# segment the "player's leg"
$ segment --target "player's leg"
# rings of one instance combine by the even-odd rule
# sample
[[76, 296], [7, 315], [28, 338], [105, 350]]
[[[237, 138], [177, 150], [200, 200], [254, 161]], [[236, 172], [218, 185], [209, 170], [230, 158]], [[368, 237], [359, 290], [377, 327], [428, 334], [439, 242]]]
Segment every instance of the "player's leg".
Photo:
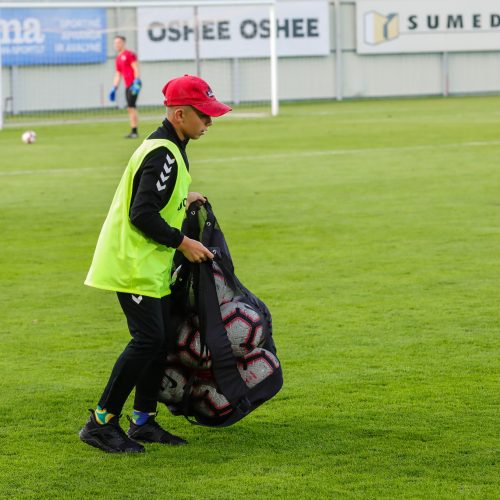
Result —
[[126, 451], [143, 451], [143, 447], [127, 436], [120, 427], [118, 420], [125, 402], [140, 378], [143, 372], [149, 368], [152, 362], [162, 357], [166, 358], [166, 334], [164, 326], [164, 318], [160, 299], [123, 293], [118, 293], [119, 302], [126, 317], [132, 339], [115, 363], [110, 378], [95, 410], [79, 435], [84, 442], [107, 451], [121, 452]]
[[138, 94], [132, 94], [131, 87], [127, 87], [126, 92], [127, 110], [129, 118], [131, 130], [129, 134], [124, 137], [128, 138], [138, 138], [138, 115], [136, 105]]
[[167, 352], [166, 335], [164, 324], [164, 316], [162, 310], [162, 299], [117, 292], [118, 298], [123, 311], [127, 319], [128, 326], [132, 339], [117, 360], [114, 367], [107, 385], [99, 402], [99, 406], [104, 407], [115, 414], [120, 413], [126, 400], [143, 375], [150, 370], [151, 364], [160, 359], [165, 360]]
[[161, 310], [159, 314], [161, 315], [162, 323], [161, 327], [164, 335], [162, 341], [161, 347], [158, 348], [156, 355], [151, 362], [143, 371], [137, 381], [135, 393], [134, 404], [135, 409], [143, 412], [152, 413], [156, 412], [158, 392], [160, 388], [162, 377], [164, 372], [166, 359], [168, 351], [169, 342], [173, 335], [170, 331], [170, 296], [164, 296], [160, 301]]
[[186, 444], [186, 441], [179, 437], [171, 434], [161, 428], [155, 419], [158, 400], [158, 394], [165, 368], [165, 364], [167, 353], [173, 339], [174, 332], [171, 332], [170, 309], [170, 296], [166, 296], [161, 299], [161, 312], [163, 319], [164, 342], [157, 352], [158, 355], [151, 362], [143, 371], [137, 381], [134, 402], [134, 412], [133, 417], [130, 423], [128, 434], [133, 439], [146, 442], [155, 442], [165, 444], [175, 445]]

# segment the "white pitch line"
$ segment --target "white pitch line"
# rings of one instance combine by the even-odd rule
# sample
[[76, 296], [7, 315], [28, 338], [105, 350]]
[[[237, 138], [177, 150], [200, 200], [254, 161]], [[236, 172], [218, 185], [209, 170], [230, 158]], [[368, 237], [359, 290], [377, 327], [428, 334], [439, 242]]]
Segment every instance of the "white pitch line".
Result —
[[196, 163], [226, 163], [238, 161], [274, 159], [289, 159], [316, 156], [358, 155], [359, 154], [371, 154], [379, 152], [396, 152], [421, 151], [435, 149], [450, 149], [466, 147], [477, 147], [500, 146], [500, 141], [488, 141], [480, 142], [471, 142], [448, 144], [433, 144], [397, 147], [364, 148], [354, 149], [301, 151], [260, 155], [233, 157], [225, 157], [218, 159], [206, 159], [197, 160]]
[[0, 177], [20, 176], [37, 174], [38, 175], [67, 174], [71, 175], [78, 174], [86, 172], [93, 172], [103, 170], [117, 170], [117, 166], [103, 166], [99, 167], [91, 167], [69, 168], [44, 169], [38, 170], [30, 170], [8, 171], [0, 172]]
[[[32, 121], [15, 121], [11, 123], [4, 124], [4, 128], [18, 128], [38, 126], [57, 126], [72, 125], [90, 123], [128, 123], [128, 118], [121, 116], [112, 116], [104, 117], [86, 117], [70, 119], [60, 118], [42, 120], [34, 122]], [[225, 120], [232, 120], [254, 118], [265, 118], [271, 115], [270, 113], [262, 112], [245, 112], [236, 112], [222, 118]], [[141, 122], [158, 122], [158, 117], [163, 116], [160, 112], [159, 115], [141, 114]]]
[[[281, 153], [227, 157], [195, 160], [194, 164], [229, 163], [233, 163], [241, 161], [259, 161], [269, 159], [288, 159], [309, 157], [372, 154], [379, 152], [396, 152], [421, 151], [437, 149], [472, 148], [479, 147], [500, 146], [500, 141], [472, 141], [471, 142], [444, 144], [434, 144], [398, 147], [390, 147], [328, 150], [300, 151]], [[0, 177], [31, 175], [35, 174], [40, 175], [67, 174], [71, 175], [99, 171], [118, 170], [118, 166], [100, 166], [98, 167], [62, 168], [38, 170], [28, 170], [8, 171], [0, 172]]]

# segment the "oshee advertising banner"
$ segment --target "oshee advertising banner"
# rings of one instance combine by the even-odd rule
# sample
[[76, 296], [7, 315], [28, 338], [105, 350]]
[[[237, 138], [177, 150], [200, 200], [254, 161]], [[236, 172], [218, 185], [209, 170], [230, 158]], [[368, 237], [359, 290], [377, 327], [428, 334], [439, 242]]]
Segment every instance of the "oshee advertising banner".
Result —
[[[198, 7], [197, 22], [195, 20], [193, 7], [167, 8], [138, 8], [138, 45], [139, 59], [145, 61], [194, 59], [197, 53], [195, 27], [198, 26], [198, 51], [200, 58], [244, 58], [269, 56], [270, 44], [269, 37], [270, 31], [269, 8], [265, 6], [243, 6], [209, 7]], [[329, 11], [328, 2], [324, 0], [297, 2], [279, 2], [276, 7], [277, 27], [277, 51], [279, 56], [326, 55], [330, 53], [329, 33]]]
[[98, 63], [106, 61], [106, 10], [101, 8], [89, 9], [58, 9], [42, 8], [38, 9], [20, 8], [4, 8], [0, 7], [0, 44], [2, 56], [2, 65], [9, 66], [49, 64], [67, 64]]
[[482, 0], [428, 0], [408, 1], [386, 0], [357, 0], [357, 53], [364, 54], [433, 52], [461, 52], [499, 50], [500, 45], [500, 1]]

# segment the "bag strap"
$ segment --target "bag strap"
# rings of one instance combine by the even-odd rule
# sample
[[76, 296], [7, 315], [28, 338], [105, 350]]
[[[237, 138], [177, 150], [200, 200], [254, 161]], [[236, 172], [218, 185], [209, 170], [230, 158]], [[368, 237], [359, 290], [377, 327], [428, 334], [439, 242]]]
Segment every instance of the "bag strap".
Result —
[[195, 375], [191, 375], [185, 387], [184, 387], [182, 399], [181, 404], [182, 413], [186, 420], [190, 423], [194, 425], [199, 425], [197, 421], [189, 417], [189, 402], [193, 386], [196, 378]]
[[200, 264], [199, 287], [199, 305], [200, 329], [205, 329], [205, 340], [212, 356], [212, 368], [218, 387], [234, 408], [242, 405], [243, 410], [246, 406], [245, 400], [248, 392], [248, 388], [242, 379], [237, 368], [237, 364], [222, 319], [217, 297], [214, 279], [210, 261]]
[[[243, 381], [237, 368], [237, 364], [222, 319], [218, 302], [211, 261], [191, 266], [196, 305], [199, 315], [201, 344], [207, 346], [212, 355], [212, 368], [217, 385], [236, 411], [246, 415], [250, 410], [250, 402], [247, 397], [249, 389]], [[188, 207], [187, 220], [187, 235], [202, 242], [206, 246], [210, 245], [213, 232], [217, 222], [208, 199], [201, 207], [194, 202]]]

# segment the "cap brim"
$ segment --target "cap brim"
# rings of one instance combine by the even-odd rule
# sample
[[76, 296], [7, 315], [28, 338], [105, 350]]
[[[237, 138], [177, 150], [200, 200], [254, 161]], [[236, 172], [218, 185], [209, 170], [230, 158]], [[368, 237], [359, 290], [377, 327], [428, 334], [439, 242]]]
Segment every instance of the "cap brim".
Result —
[[223, 115], [227, 113], [233, 109], [231, 107], [216, 100], [207, 101], [207, 102], [192, 104], [190, 105], [205, 114], [211, 117], [218, 117]]

